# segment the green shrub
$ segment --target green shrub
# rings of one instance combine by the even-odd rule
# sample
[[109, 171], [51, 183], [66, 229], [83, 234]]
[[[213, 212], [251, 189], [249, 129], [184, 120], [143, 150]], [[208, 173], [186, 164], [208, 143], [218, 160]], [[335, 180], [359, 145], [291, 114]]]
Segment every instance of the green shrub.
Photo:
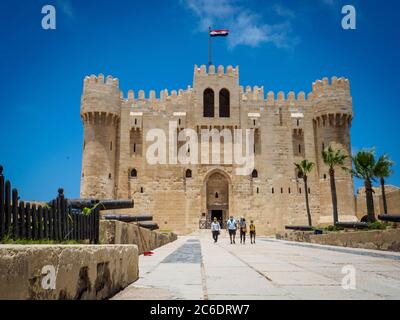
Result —
[[368, 225], [368, 229], [371, 230], [384, 230], [389, 226], [385, 223], [379, 222], [380, 221], [376, 221], [372, 223], [369, 223]]
[[335, 232], [343, 230], [343, 229], [333, 225], [331, 225], [327, 227], [326, 226], [325, 230], [331, 232]]

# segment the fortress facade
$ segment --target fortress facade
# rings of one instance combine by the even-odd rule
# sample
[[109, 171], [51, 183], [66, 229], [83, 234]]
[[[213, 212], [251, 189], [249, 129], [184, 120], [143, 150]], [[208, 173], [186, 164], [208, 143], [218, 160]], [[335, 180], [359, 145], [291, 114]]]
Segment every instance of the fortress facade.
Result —
[[[314, 224], [332, 224], [332, 208], [328, 168], [324, 165], [321, 155], [323, 148], [331, 144], [351, 155], [350, 129], [353, 115], [349, 81], [343, 78], [322, 79], [312, 84], [312, 91], [307, 95], [303, 93], [264, 92], [264, 87], [241, 87], [239, 81], [239, 67], [194, 66], [193, 85], [185, 90], [171, 91], [163, 90], [158, 97], [153, 90], [147, 96], [141, 89], [136, 96], [131, 89], [125, 98], [119, 87], [119, 80], [110, 76], [105, 79], [103, 75], [85, 77], [81, 104], [81, 116], [84, 128], [83, 157], [81, 184], [81, 197], [106, 199], [133, 198], [136, 206], [128, 212], [135, 214], [151, 213], [162, 229], [170, 229], [182, 234], [198, 230], [200, 222], [214, 217], [225, 220], [231, 215], [255, 221], [258, 234], [272, 234], [283, 229], [285, 225], [307, 225], [307, 219], [303, 181], [297, 177], [294, 163], [306, 158], [316, 164], [308, 179], [311, 211]], [[237, 164], [213, 163], [211, 156], [210, 163], [188, 164], [150, 164], [147, 160], [146, 151], [154, 142], [147, 141], [146, 137], [149, 131], [155, 128], [164, 130], [168, 138], [171, 121], [176, 123], [177, 134], [187, 127], [199, 133], [203, 130], [216, 130], [254, 129], [254, 170], [245, 175], [236, 175]], [[340, 221], [355, 220], [355, 203], [352, 177], [339, 168], [335, 171]], [[178, 148], [186, 142], [178, 141]], [[352, 165], [349, 158], [347, 166]]]

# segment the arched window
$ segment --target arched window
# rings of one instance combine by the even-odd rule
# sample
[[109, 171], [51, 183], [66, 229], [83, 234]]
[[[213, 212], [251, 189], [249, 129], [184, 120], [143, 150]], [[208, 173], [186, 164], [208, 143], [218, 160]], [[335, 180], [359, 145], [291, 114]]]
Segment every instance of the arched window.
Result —
[[185, 176], [187, 177], [185, 178], [192, 178], [192, 171], [189, 169], [187, 169], [186, 172]]
[[219, 195], [217, 191], [215, 194], [215, 198], [219, 198]]
[[132, 178], [136, 178], [137, 176], [137, 170], [136, 169], [132, 169], [130, 175]]
[[211, 89], [209, 88], [205, 90], [203, 94], [203, 117], [214, 117], [214, 91]]
[[229, 118], [230, 116], [230, 94], [228, 90], [226, 89], [221, 89], [219, 95], [219, 117], [224, 118]]
[[258, 178], [258, 172], [255, 168], [252, 173], [252, 178]]

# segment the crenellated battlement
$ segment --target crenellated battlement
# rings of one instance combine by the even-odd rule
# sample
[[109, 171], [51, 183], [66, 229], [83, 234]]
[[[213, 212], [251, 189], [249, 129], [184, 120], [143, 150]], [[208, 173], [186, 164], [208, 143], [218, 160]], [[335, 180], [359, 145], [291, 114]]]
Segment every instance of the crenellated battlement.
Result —
[[177, 90], [173, 90], [169, 92], [168, 89], [160, 90], [158, 97], [155, 90], [151, 90], [147, 93], [143, 90], [139, 90], [136, 95], [135, 90], [129, 90], [128, 93], [127, 98], [124, 100], [130, 103], [141, 102], [170, 102], [177, 103], [184, 102], [192, 96], [193, 90], [190, 86], [185, 90], [181, 89]]
[[223, 65], [219, 65], [218, 67], [211, 65], [207, 69], [206, 65], [201, 65], [199, 68], [196, 64], [194, 67], [194, 75], [195, 77], [200, 76], [224, 76], [239, 77], [239, 66], [234, 67], [230, 65], [227, 66], [225, 71], [225, 67]]
[[324, 78], [313, 83], [312, 90], [310, 95], [314, 108], [314, 120], [317, 122], [318, 126], [324, 126], [327, 124], [331, 126], [342, 127], [345, 123], [350, 127], [352, 116], [352, 99], [350, 93], [350, 83], [348, 79], [341, 77], [343, 78], [332, 77], [330, 82], [328, 78]]
[[97, 119], [102, 119], [102, 116], [98, 116], [97, 114], [108, 114], [119, 117], [121, 104], [121, 99], [122, 93], [119, 88], [119, 80], [111, 76], [105, 78], [103, 74], [97, 75], [99, 76], [93, 75], [84, 78], [84, 84], [83, 93], [81, 101], [81, 114], [83, 120], [85, 114], [93, 114], [92, 119], [95, 119], [95, 114]]
[[114, 77], [110, 75], [105, 78], [106, 77], [102, 74], [97, 75], [99, 76], [94, 75], [88, 76], [85, 77], [84, 82], [84, 89], [92, 85], [106, 85], [111, 86], [117, 88], [119, 88], [119, 79]]
[[290, 91], [290, 92], [286, 94], [282, 91], [279, 91], [276, 96], [274, 92], [273, 91], [269, 91], [267, 95], [267, 100], [266, 98], [267, 103], [271, 104], [274, 103], [286, 103], [284, 102], [291, 103], [302, 103], [306, 101], [307, 101], [306, 95], [304, 91], [300, 91], [297, 95], [294, 91]]
[[224, 86], [229, 89], [232, 95], [239, 94], [240, 99], [251, 107], [251, 103], [261, 103], [260, 105], [283, 107], [309, 106], [314, 109], [314, 116], [317, 117], [324, 114], [343, 113], [352, 113], [351, 107], [350, 84], [348, 79], [333, 77], [315, 81], [312, 85], [312, 90], [308, 95], [303, 91], [296, 93], [294, 91], [284, 92], [265, 91], [264, 86], [239, 86], [239, 67], [206, 65], [194, 65], [194, 89], [189, 85], [186, 89], [172, 90], [163, 89], [157, 93], [156, 90], [129, 90], [125, 96], [119, 87], [119, 80], [110, 75], [106, 77], [102, 74], [87, 76], [84, 80], [84, 93], [82, 99], [82, 112], [97, 111], [119, 114], [119, 110], [122, 105], [129, 107], [152, 111], [166, 111], [177, 106], [181, 109], [190, 106], [201, 97], [203, 88], [207, 88], [208, 84], [212, 87], [219, 83], [218, 77], [224, 77], [220, 79]]
[[343, 95], [350, 96], [350, 84], [349, 80], [343, 77], [339, 78], [333, 76], [330, 80], [326, 77], [321, 80], [315, 81], [312, 86], [312, 97], [330, 96], [335, 95]]
[[281, 104], [286, 103], [301, 103], [306, 102], [308, 98], [306, 96], [305, 92], [301, 91], [296, 94], [295, 92], [291, 91], [288, 93], [284, 93], [283, 91], [279, 91], [277, 94], [273, 91], [269, 91], [265, 96], [264, 86], [260, 87], [256, 86], [253, 87], [247, 86], [245, 88], [241, 86], [240, 88], [241, 92], [241, 96], [243, 101], [249, 101], [247, 102], [255, 101], [260, 102], [264, 101], [268, 104], [272, 104], [279, 103]]

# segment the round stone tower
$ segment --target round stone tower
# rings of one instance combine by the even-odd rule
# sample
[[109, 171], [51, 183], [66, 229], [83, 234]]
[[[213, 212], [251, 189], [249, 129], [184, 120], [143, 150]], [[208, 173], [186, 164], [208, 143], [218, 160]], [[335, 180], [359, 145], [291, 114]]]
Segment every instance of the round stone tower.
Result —
[[82, 164], [81, 189], [81, 198], [111, 199], [115, 197], [117, 134], [120, 119], [121, 97], [118, 79], [114, 79], [109, 75], [106, 80], [101, 74], [97, 77], [93, 75], [84, 79], [84, 89], [81, 102], [81, 117], [84, 127], [83, 157]]
[[[317, 163], [320, 185], [320, 209], [321, 215], [319, 223], [333, 223], [332, 211], [332, 203], [329, 173], [329, 168], [323, 163], [322, 156], [322, 150], [330, 145], [336, 149], [341, 149], [349, 156], [346, 161], [345, 166], [351, 167], [351, 150], [350, 133], [351, 123], [353, 115], [352, 110], [352, 99], [350, 93], [350, 87], [348, 79], [332, 77], [331, 82], [326, 78], [316, 81], [313, 85], [313, 89], [310, 95], [314, 111], [313, 123], [317, 158]], [[335, 172], [338, 206], [339, 220], [354, 221], [355, 213], [355, 206], [353, 186], [353, 178], [341, 168], [337, 167]]]

